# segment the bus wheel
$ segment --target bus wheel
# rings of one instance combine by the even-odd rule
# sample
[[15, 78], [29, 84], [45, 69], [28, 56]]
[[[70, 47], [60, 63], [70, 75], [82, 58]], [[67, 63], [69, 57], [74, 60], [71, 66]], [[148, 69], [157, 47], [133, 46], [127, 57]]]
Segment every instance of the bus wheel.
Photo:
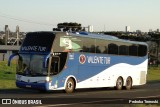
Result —
[[75, 86], [74, 80], [71, 78], [70, 77], [67, 81], [65, 89], [66, 93], [70, 93], [74, 92]]
[[116, 82], [116, 88], [117, 90], [121, 90], [123, 87], [123, 81], [122, 77], [118, 77], [117, 81]]
[[130, 90], [132, 87], [132, 78], [131, 77], [127, 77], [126, 82], [126, 86], [124, 87], [128, 90]]

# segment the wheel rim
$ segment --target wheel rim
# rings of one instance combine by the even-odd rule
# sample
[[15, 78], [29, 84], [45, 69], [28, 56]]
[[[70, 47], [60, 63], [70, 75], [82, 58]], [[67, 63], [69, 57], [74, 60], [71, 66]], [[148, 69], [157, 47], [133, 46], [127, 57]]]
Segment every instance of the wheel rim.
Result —
[[132, 88], [132, 80], [129, 76], [126, 81], [126, 89], [129, 90]]
[[68, 90], [72, 90], [73, 88], [73, 83], [69, 81], [67, 84], [67, 88]]
[[126, 85], [126, 86], [130, 86], [131, 84], [130, 78], [129, 80], [128, 78]]
[[120, 79], [118, 79], [117, 84], [118, 87], [122, 87], [122, 80]]
[[123, 81], [121, 77], [120, 76], [117, 80], [116, 84], [116, 88], [117, 90], [121, 90], [123, 86]]

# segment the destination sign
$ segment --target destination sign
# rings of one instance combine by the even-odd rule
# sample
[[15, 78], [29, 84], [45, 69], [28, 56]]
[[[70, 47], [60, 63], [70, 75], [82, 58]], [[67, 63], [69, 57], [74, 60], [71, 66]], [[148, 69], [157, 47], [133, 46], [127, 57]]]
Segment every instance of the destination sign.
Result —
[[38, 52], [36, 51], [41, 52], [45, 52], [47, 48], [46, 47], [38, 46], [25, 46], [21, 47], [21, 50], [24, 51], [33, 51]]

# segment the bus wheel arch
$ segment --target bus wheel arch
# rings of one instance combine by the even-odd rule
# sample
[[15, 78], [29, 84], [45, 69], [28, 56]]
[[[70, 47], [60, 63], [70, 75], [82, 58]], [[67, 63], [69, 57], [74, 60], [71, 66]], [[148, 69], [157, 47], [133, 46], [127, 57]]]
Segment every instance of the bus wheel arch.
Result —
[[118, 90], [122, 90], [123, 86], [124, 83], [123, 78], [122, 76], [119, 76], [116, 81], [116, 86], [114, 87]]
[[125, 88], [126, 90], [130, 90], [132, 87], [133, 81], [131, 76], [128, 76], [126, 80]]
[[73, 77], [69, 77], [66, 82], [65, 85], [65, 92], [68, 93], [73, 93], [75, 91], [76, 83], [75, 79]]

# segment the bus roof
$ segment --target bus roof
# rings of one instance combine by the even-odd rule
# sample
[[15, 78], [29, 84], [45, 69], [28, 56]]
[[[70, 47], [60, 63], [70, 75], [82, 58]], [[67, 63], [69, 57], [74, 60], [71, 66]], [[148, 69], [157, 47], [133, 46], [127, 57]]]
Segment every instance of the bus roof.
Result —
[[132, 41], [128, 40], [120, 39], [117, 37], [111, 35], [97, 34], [84, 32], [80, 32], [78, 33], [69, 33], [69, 35], [75, 36], [86, 37], [98, 39], [110, 40], [113, 41], [122, 42], [135, 44], [146, 45], [148, 44], [144, 42]]
[[[86, 37], [90, 38], [99, 39], [107, 40], [120, 42], [129, 43], [135, 44], [144, 45], [148, 46], [147, 43], [143, 42], [133, 41], [128, 40], [120, 39], [117, 37], [111, 35], [99, 34], [84, 32], [69, 32], [55, 31], [39, 31], [39, 33], [43, 32], [48, 33], [46, 32], [51, 33], [56, 33], [56, 34], [60, 33], [64, 33], [64, 34], [73, 36]], [[28, 32], [31, 33], [35, 33], [33, 32]]]

